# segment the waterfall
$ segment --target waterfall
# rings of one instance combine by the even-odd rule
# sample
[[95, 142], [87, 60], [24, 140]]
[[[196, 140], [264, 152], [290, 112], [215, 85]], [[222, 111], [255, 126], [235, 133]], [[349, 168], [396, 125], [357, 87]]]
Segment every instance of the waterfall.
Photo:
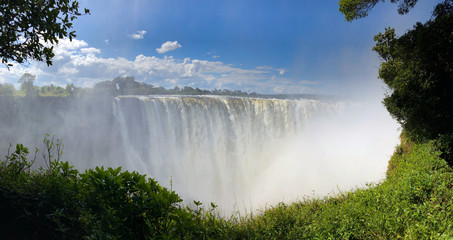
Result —
[[267, 99], [214, 96], [127, 96], [115, 98], [114, 106], [115, 115], [119, 123], [119, 129], [124, 149], [124, 159], [122, 165], [146, 173], [165, 185], [172, 181], [174, 189], [185, 197], [231, 204], [249, 194], [257, 183], [259, 175], [281, 154], [287, 140], [299, 135], [304, 131], [308, 122], [316, 117], [335, 111], [338, 105], [321, 101], [303, 99], [297, 100]]
[[[0, 152], [5, 153], [9, 144], [22, 143], [32, 149], [37, 147], [42, 149], [42, 139], [46, 133], [64, 140], [63, 159], [81, 170], [97, 166], [116, 167], [139, 172], [155, 179], [163, 186], [174, 190], [188, 203], [197, 200], [205, 203], [214, 202], [228, 213], [237, 209], [251, 211], [281, 201], [290, 201], [308, 195], [322, 196], [334, 192], [338, 189], [347, 190], [384, 177], [388, 160], [398, 140], [397, 124], [390, 117], [382, 105], [360, 103], [356, 104], [306, 99], [275, 99], [216, 96], [122, 96], [114, 99], [100, 96], [79, 98], [0, 98]], [[45, 166], [38, 154], [37, 165]]]

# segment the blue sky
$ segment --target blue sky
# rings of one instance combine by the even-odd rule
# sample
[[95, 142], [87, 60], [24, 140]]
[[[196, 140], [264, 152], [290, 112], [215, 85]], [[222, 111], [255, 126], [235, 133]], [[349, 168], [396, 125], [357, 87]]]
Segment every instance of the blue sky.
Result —
[[168, 88], [186, 85], [208, 89], [234, 89], [263, 93], [317, 93], [341, 95], [354, 94], [375, 94], [382, 95], [384, 86], [377, 78], [379, 59], [371, 50], [374, 44], [373, 36], [391, 25], [400, 36], [418, 21], [426, 22], [438, 0], [421, 0], [409, 14], [402, 16], [397, 14], [397, 5], [389, 3], [379, 3], [368, 17], [347, 23], [339, 12], [337, 0], [318, 1], [314, 0], [190, 0], [80, 0], [80, 5], [90, 9], [91, 15], [82, 16], [74, 22], [77, 38], [71, 42], [63, 39], [56, 48], [56, 56], [52, 67], [32, 61], [26, 66], [16, 65], [9, 70], [0, 67], [0, 83], [8, 82], [16, 84], [22, 74], [29, 73], [37, 76], [36, 84], [40, 85], [73, 83], [78, 86], [89, 87], [100, 81], [111, 80], [117, 76], [134, 76], [136, 80]]

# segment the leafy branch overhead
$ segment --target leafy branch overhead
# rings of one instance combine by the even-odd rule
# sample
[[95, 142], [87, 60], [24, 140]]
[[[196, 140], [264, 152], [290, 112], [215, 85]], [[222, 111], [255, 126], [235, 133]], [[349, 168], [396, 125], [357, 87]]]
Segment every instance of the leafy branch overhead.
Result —
[[76, 36], [75, 31], [71, 31], [73, 26], [73, 21], [79, 16], [83, 14], [89, 14], [89, 10], [84, 8], [83, 12], [79, 11], [79, 2], [72, 0], [6, 0], [0, 2], [0, 55], [3, 65], [12, 66], [11, 62], [23, 63], [31, 59], [39, 61], [45, 61], [47, 65], [51, 65], [54, 56], [52, 44], [57, 44], [59, 39], [68, 38], [71, 40]]
[[[385, 2], [385, 0], [339, 0], [339, 11], [344, 14], [346, 21], [350, 21], [354, 20], [368, 16], [368, 14], [375, 5], [379, 2]], [[398, 10], [398, 14], [405, 14], [409, 12], [411, 8], [413, 8], [418, 1], [419, 0], [389, 0], [393, 3], [399, 3]]]

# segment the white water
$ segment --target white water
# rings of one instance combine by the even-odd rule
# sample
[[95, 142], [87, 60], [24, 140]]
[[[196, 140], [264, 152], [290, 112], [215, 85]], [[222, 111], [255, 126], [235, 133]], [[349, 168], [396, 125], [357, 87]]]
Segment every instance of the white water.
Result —
[[334, 192], [338, 189], [345, 190], [381, 179], [384, 175], [386, 163], [396, 144], [396, 126], [387, 115], [375, 110], [351, 106], [306, 99], [297, 100], [263, 99], [210, 96], [208, 97], [180, 96], [138, 97], [116, 97], [114, 105], [114, 113], [118, 124], [125, 157], [115, 164], [150, 175], [164, 186], [173, 188], [186, 200], [200, 200], [206, 203], [215, 202], [228, 212], [232, 210], [245, 210], [249, 211], [284, 200], [293, 200], [306, 195], [322, 195]]
[[[88, 97], [78, 99], [58, 98], [41, 98], [35, 99], [17, 98], [0, 98], [0, 152], [5, 154], [9, 143], [22, 143], [31, 149], [42, 148], [42, 140], [46, 132], [64, 141], [63, 160], [68, 161], [81, 170], [98, 166], [117, 167], [122, 166], [124, 170], [134, 170], [154, 178], [163, 186], [174, 189], [188, 204], [193, 200], [217, 203], [228, 215], [232, 210], [251, 211], [282, 201], [292, 201], [307, 195], [321, 196], [340, 190], [345, 191], [372, 181], [378, 181], [384, 177], [388, 159], [397, 143], [397, 126], [380, 102], [369, 104], [348, 104], [306, 99], [294, 100], [263, 99], [210, 96], [197, 97], [191, 96], [169, 96], [147, 97], [131, 96], [118, 98]], [[36, 164], [45, 166], [39, 154]]]

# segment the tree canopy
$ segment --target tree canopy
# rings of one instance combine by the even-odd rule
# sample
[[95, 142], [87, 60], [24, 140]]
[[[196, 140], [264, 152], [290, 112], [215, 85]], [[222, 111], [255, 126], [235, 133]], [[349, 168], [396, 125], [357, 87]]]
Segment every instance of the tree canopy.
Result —
[[424, 24], [418, 22], [412, 29], [397, 39], [393, 28], [389, 28], [375, 36], [376, 46], [372, 49], [377, 52], [383, 60], [379, 72], [379, 76], [387, 85], [390, 91], [384, 99], [384, 104], [393, 117], [398, 120], [406, 131], [418, 140], [435, 139], [438, 135], [453, 134], [453, 79], [453, 1], [449, 0], [437, 6], [432, 19]]
[[79, 3], [75, 0], [5, 0], [0, 2], [0, 56], [2, 63], [9, 67], [12, 66], [11, 61], [19, 63], [23, 63], [31, 59], [39, 61], [45, 61], [47, 65], [51, 65], [54, 54], [52, 44], [58, 43], [59, 39], [68, 38], [71, 40], [76, 36], [75, 31], [71, 31], [74, 19], [83, 14], [89, 14], [89, 10], [85, 8], [83, 13], [79, 11]]
[[21, 83], [21, 90], [25, 91], [26, 95], [26, 96], [31, 97], [36, 96], [36, 92], [34, 86], [34, 82], [36, 78], [37, 77], [31, 74], [25, 73], [19, 80], [18, 82]]
[[[379, 2], [385, 2], [385, 0], [339, 0], [339, 9], [342, 14], [344, 14], [346, 21], [350, 21], [361, 18], [366, 17], [373, 7]], [[413, 8], [418, 1], [419, 0], [389, 0], [393, 3], [399, 3], [398, 9], [398, 13], [405, 14], [409, 12], [411, 8]]]
[[[402, 126], [406, 134], [413, 140], [421, 142], [436, 139], [444, 153], [444, 158], [453, 165], [453, 47], [453, 0], [444, 0], [435, 7], [431, 19], [424, 24], [418, 23], [404, 35], [397, 37], [394, 29], [388, 27], [384, 33], [380, 33], [374, 37], [376, 44], [373, 50], [377, 52], [382, 60], [379, 71], [379, 76], [388, 86], [388, 90], [383, 102], [389, 112]], [[350, 21], [367, 16], [369, 12], [380, 0], [339, 0], [340, 10], [345, 16], [345, 20]], [[418, 0], [390, 0], [394, 3], [400, 2], [398, 10], [400, 14], [405, 14], [415, 5]]]

